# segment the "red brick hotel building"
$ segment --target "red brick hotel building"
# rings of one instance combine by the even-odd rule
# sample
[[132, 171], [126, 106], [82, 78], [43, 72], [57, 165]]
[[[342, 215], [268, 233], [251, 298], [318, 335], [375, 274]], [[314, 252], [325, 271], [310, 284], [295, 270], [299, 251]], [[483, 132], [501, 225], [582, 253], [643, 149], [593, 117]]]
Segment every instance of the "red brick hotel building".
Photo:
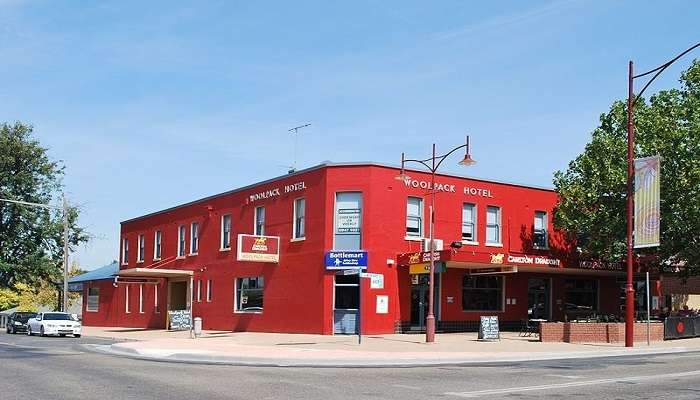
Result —
[[[409, 169], [410, 181], [397, 181], [398, 168], [372, 163], [325, 164], [121, 222], [120, 270], [113, 280], [90, 281], [84, 288], [84, 325], [166, 328], [171, 310], [191, 310], [194, 317], [202, 317], [204, 329], [328, 334], [356, 332], [360, 297], [363, 334], [380, 334], [424, 329], [426, 310], [429, 253], [423, 253], [426, 245], [430, 174]], [[475, 330], [481, 315], [498, 315], [502, 329], [518, 328], [523, 319], [538, 318], [557, 321], [596, 314], [619, 314], [623, 273], [618, 267], [577, 261], [561, 235], [552, 228], [552, 211], [558, 196], [548, 189], [441, 174], [436, 177], [435, 235], [443, 249], [435, 253], [437, 264], [435, 299], [438, 331]], [[331, 250], [366, 250], [371, 280], [326, 268], [325, 256]]]

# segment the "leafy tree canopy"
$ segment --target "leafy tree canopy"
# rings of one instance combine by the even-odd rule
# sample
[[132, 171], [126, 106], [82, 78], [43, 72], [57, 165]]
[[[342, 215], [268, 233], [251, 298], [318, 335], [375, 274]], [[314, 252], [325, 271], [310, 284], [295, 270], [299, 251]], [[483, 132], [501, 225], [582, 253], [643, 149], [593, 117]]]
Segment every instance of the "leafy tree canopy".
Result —
[[[0, 288], [15, 288], [15, 283], [26, 283], [33, 287], [41, 280], [57, 280], [62, 274], [63, 234], [62, 211], [18, 205], [0, 201]], [[50, 159], [45, 148], [33, 137], [33, 127], [18, 122], [14, 124], [0, 124], [0, 198], [46, 204], [59, 204], [64, 168], [59, 162]], [[69, 246], [73, 248], [88, 239], [84, 230], [78, 226], [78, 208], [70, 207], [68, 212], [69, 228]]]
[[[639, 256], [652, 256], [659, 262], [685, 266], [682, 271], [690, 275], [700, 275], [700, 63], [696, 60], [681, 76], [679, 89], [663, 90], [654, 95], [646, 102], [640, 98], [635, 106], [635, 158], [661, 155], [661, 247], [635, 251]], [[567, 170], [555, 172], [554, 184], [560, 198], [554, 214], [554, 224], [558, 228], [578, 235], [578, 244], [583, 257], [608, 261], [623, 261], [626, 255], [626, 195], [627, 113], [626, 102], [616, 101], [600, 119], [600, 126], [593, 131], [591, 140], [580, 155], [570, 163]]]

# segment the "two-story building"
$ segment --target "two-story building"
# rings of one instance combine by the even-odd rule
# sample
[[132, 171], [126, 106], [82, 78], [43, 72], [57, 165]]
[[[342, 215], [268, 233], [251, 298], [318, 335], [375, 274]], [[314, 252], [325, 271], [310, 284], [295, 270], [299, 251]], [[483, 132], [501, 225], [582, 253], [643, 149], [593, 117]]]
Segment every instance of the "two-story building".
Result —
[[[575, 261], [566, 240], [552, 228], [552, 211], [558, 196], [549, 189], [442, 174], [437, 175], [433, 189], [430, 174], [408, 169], [409, 179], [397, 181], [398, 168], [374, 163], [328, 163], [121, 222], [119, 273], [116, 278], [84, 284], [84, 325], [166, 328], [169, 310], [191, 310], [194, 316], [203, 318], [203, 329], [327, 334], [355, 332], [358, 311], [361, 307], [362, 331], [370, 335], [423, 329], [427, 312], [428, 270], [425, 255], [429, 225], [429, 193], [435, 189], [435, 223], [436, 253], [435, 306], [438, 331], [474, 330], [481, 315], [498, 315], [503, 328], [516, 327], [526, 318], [557, 320], [592, 314], [619, 314], [622, 271], [615, 266]], [[371, 280], [325, 267], [324, 255], [331, 250], [366, 250]]]

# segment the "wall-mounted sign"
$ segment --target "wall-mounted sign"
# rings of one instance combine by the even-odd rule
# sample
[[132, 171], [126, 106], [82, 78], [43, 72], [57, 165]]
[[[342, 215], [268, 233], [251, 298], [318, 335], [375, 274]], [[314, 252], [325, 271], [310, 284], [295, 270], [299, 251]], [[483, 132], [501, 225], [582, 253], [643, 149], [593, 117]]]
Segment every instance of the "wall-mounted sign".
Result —
[[368, 263], [368, 255], [366, 251], [349, 251], [330, 251], [325, 253], [325, 265], [327, 270], [334, 270], [357, 269], [361, 268], [366, 270]]
[[370, 289], [383, 289], [384, 287], [384, 276], [383, 274], [373, 273], [360, 273], [360, 277], [363, 278], [369, 278], [370, 280]]
[[405, 266], [408, 265], [429, 263], [431, 260], [431, 253], [433, 261], [441, 261], [446, 259], [449, 255], [450, 250], [440, 250], [442, 251], [426, 252], [404, 253], [399, 255], [397, 258], [397, 264]]
[[239, 261], [265, 262], [278, 263], [279, 261], [279, 250], [280, 238], [275, 236], [261, 236], [242, 234], [238, 234], [237, 259]]
[[376, 313], [379, 314], [387, 314], [388, 312], [388, 303], [389, 297], [386, 295], [377, 295], [376, 298]]
[[[409, 266], [409, 275], [429, 274], [430, 270], [430, 264], [429, 263], [425, 264], [413, 264]], [[435, 262], [435, 273], [446, 273], [446, 266], [444, 262]]]
[[285, 194], [297, 191], [306, 189], [305, 181], [299, 182], [281, 187], [273, 188], [259, 192], [251, 194], [247, 197], [247, 202], [249, 203], [261, 200], [275, 197], [279, 196], [283, 193]]
[[544, 256], [530, 255], [519, 255], [509, 254], [499, 253], [490, 255], [490, 263], [493, 264], [504, 264], [502, 263], [525, 265], [538, 265], [561, 266], [561, 260]]
[[613, 262], [591, 261], [579, 261], [578, 268], [583, 269], [601, 270], [620, 271], [624, 270], [624, 264], [619, 262]]
[[[468, 187], [464, 186], [463, 191], [464, 195], [490, 198], [494, 197], [489, 189], [474, 187]], [[433, 184], [428, 181], [421, 181], [412, 179], [408, 179], [404, 181], [407, 188], [418, 188], [428, 190], [433, 190]], [[434, 191], [439, 192], [456, 193], [456, 185], [436, 182], [434, 185]]]
[[361, 209], [339, 209], [337, 214], [336, 225], [336, 233], [341, 234], [347, 234], [360, 233], [361, 221], [360, 214], [361, 216]]

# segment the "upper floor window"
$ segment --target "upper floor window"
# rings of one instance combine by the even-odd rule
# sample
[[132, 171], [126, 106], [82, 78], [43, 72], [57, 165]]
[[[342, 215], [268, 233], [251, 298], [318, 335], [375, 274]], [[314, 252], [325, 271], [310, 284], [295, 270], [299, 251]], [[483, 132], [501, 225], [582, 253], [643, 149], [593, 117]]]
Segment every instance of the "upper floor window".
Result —
[[124, 265], [128, 264], [129, 252], [129, 242], [127, 238], [123, 238], [122, 241], [122, 264]]
[[542, 211], [536, 211], [534, 218], [533, 247], [538, 248], [548, 248], [547, 222], [547, 213]]
[[178, 229], [178, 257], [184, 257], [185, 255], [186, 241], [185, 236], [186, 238], [186, 228], [184, 225], [180, 225]]
[[492, 206], [487, 206], [486, 229], [486, 243], [491, 244], [501, 244], [501, 211], [500, 207]]
[[476, 231], [476, 205], [469, 203], [464, 203], [462, 211], [462, 240], [465, 241], [474, 242], [477, 240]]
[[190, 247], [190, 254], [197, 254], [198, 252], [198, 223], [194, 221], [191, 225]]
[[145, 243], [145, 235], [141, 234], [138, 237], [137, 262], [142, 262], [144, 261]]
[[305, 198], [300, 198], [295, 200], [294, 205], [294, 215], [293, 238], [297, 239], [305, 237]]
[[423, 223], [422, 219], [423, 211], [423, 199], [416, 197], [408, 197], [407, 202], [406, 215], [406, 235], [414, 237], [423, 237]]
[[161, 258], [161, 250], [162, 238], [162, 234], [160, 230], [156, 230], [158, 231], [155, 231], [154, 242], [154, 260], [160, 260]]
[[254, 235], [265, 235], [265, 210], [264, 206], [255, 207]]
[[231, 241], [230, 237], [231, 231], [231, 215], [223, 215], [221, 221], [221, 249], [230, 249], [231, 245]]

